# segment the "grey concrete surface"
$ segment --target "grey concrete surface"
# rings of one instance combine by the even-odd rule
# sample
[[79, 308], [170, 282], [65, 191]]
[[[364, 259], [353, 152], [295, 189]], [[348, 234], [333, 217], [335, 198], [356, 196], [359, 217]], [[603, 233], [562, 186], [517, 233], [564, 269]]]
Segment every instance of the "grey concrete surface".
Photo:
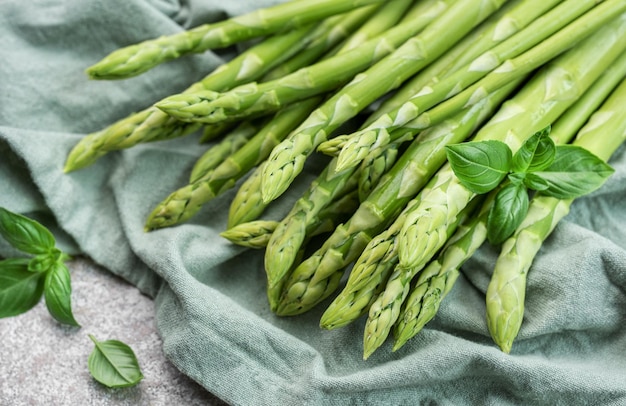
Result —
[[[153, 301], [139, 292], [136, 288], [85, 259], [78, 258], [69, 263], [72, 276], [72, 298], [75, 315], [82, 327], [76, 328], [60, 325], [51, 318], [42, 300], [34, 309], [17, 317], [0, 319], [0, 406], [40, 405], [67, 406], [83, 405], [88, 406], [185, 405], [193, 406], [200, 405], [220, 406], [227, 405], [177, 370], [165, 357], [161, 348], [161, 340], [156, 330]], [[94, 346], [87, 335], [92, 333], [98, 340], [119, 339], [132, 347], [138, 359], [145, 378], [133, 388], [109, 389], [96, 382], [89, 373], [86, 362]]]

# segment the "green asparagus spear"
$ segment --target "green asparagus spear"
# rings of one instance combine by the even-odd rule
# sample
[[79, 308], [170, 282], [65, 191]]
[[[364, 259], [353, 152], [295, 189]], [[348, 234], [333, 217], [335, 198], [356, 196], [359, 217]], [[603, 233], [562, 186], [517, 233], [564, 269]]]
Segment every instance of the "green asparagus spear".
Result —
[[255, 220], [261, 215], [267, 206], [262, 200], [261, 195], [261, 176], [263, 168], [266, 162], [262, 161], [251, 173], [238, 189], [230, 205], [228, 217], [227, 227], [231, 228], [239, 224]]
[[331, 160], [330, 164], [326, 166], [322, 173], [314, 181], [305, 194], [297, 200], [292, 209], [279, 224], [269, 241], [265, 255], [265, 266], [268, 282], [270, 287], [282, 282], [294, 263], [296, 255], [300, 249], [305, 239], [307, 226], [317, 214], [321, 210], [331, 201], [341, 194], [356, 189], [357, 185], [356, 179], [353, 175], [355, 171], [354, 167], [342, 172], [335, 171], [336, 160]]
[[[516, 151], [524, 140], [531, 134], [553, 122], [575, 101], [626, 48], [626, 36], [622, 34], [626, 28], [626, 14], [612, 21], [547, 66], [537, 75], [510, 101], [506, 103], [500, 110], [476, 135], [475, 140], [498, 139], [507, 143], [512, 150]], [[410, 213], [399, 238], [399, 254], [401, 266], [407, 268], [420, 266], [430, 260], [434, 254], [445, 243], [447, 226], [475, 195], [462, 186], [447, 164], [436, 175], [437, 185], [416, 209]]]
[[[542, 244], [560, 220], [568, 214], [572, 200], [562, 200], [537, 194], [531, 201], [526, 218], [511, 237], [503, 245], [495, 266], [486, 294], [488, 328], [495, 343], [506, 353], [510, 352], [513, 343], [521, 327], [523, 316], [527, 276], [533, 261]], [[582, 146], [606, 161], [626, 138], [626, 116], [623, 112], [626, 95], [626, 54], [623, 54], [580, 100], [553, 127], [552, 136], [565, 143], [569, 141], [586, 119], [593, 113], [587, 124], [578, 133], [574, 145]], [[620, 85], [596, 111], [597, 107], [621, 80]]]
[[[408, 293], [411, 281], [418, 272], [422, 270], [423, 267], [405, 268], [396, 265], [384, 286], [384, 290], [382, 290], [371, 304], [369, 308], [369, 312], [364, 331], [363, 350], [363, 358], [366, 359], [385, 341], [399, 314], [401, 306], [405, 299]], [[475, 207], [483, 200], [482, 196], [466, 206], [457, 218], [449, 224], [446, 233], [449, 238], [455, 231], [458, 224], [462, 222], [473, 212]], [[394, 262], [398, 261], [394, 257]]]
[[[374, 113], [369, 116], [365, 121], [363, 127], [368, 126], [381, 116], [392, 111], [403, 104], [427, 84], [431, 82], [436, 82], [448, 72], [453, 71], [449, 68], [465, 54], [467, 49], [481, 38], [501, 17], [512, 5], [516, 4], [520, 0], [510, 0], [500, 9], [471, 31], [462, 39], [450, 49], [440, 56], [432, 63], [420, 71], [396, 90], [390, 96], [381, 102], [380, 106], [376, 106]], [[487, 51], [487, 47], [482, 51]]]
[[[351, 272], [345, 287], [331, 303], [321, 317], [320, 326], [326, 329], [334, 329], [347, 325], [367, 312], [373, 302], [384, 288], [386, 283], [398, 260], [395, 240], [400, 230], [407, 211], [419, 203], [422, 195], [418, 195], [408, 203], [405, 210], [385, 229], [371, 240], [360, 255]], [[430, 189], [428, 184], [424, 190]]]
[[396, 142], [389, 145], [381, 150], [374, 150], [364, 159], [359, 169], [358, 188], [359, 197], [361, 201], [365, 201], [382, 177], [386, 173], [392, 168], [398, 158], [399, 150], [401, 142]]
[[[146, 229], [150, 230], [160, 228], [172, 226], [188, 220], [198, 212], [204, 204], [233, 187], [237, 181], [265, 159], [273, 148], [315, 108], [319, 105], [321, 99], [315, 97], [292, 105], [280, 112], [257, 132], [252, 134], [251, 138], [235, 152], [227, 156], [209, 173], [200, 174], [199, 169], [195, 169], [194, 180], [187, 185], [173, 192], [152, 211], [146, 222]], [[259, 212], [263, 207], [257, 207], [254, 212]], [[244, 124], [244, 128], [248, 128], [250, 124]]]
[[399, 86], [407, 79], [442, 54], [473, 28], [499, 7], [504, 1], [469, 0], [452, 4], [449, 9], [427, 26], [424, 31], [407, 41], [394, 52], [355, 78], [315, 111], [286, 139], [273, 150], [266, 165], [262, 183], [262, 194], [264, 201], [269, 202], [282, 194], [301, 171], [307, 158], [321, 142], [325, 141], [332, 132], [382, 95]]
[[197, 160], [192, 169], [190, 177], [192, 179], [190, 183], [207, 178], [209, 177], [213, 170], [221, 164], [225, 159], [233, 154], [243, 146], [258, 131], [260, 123], [244, 122], [239, 125], [219, 142], [211, 147]]
[[460, 225], [454, 234], [448, 241], [436, 260], [430, 262], [420, 273], [415, 284], [411, 289], [401, 308], [400, 313], [394, 327], [394, 344], [393, 351], [398, 350], [411, 338], [417, 334], [436, 314], [442, 301], [452, 287], [459, 275], [459, 269], [476, 251], [487, 239], [487, 218], [495, 193], [492, 192], [486, 199], [479, 213]]
[[[401, 16], [412, 2], [408, 0], [396, 0], [383, 4], [377, 4], [357, 9], [342, 17], [342, 23], [324, 29], [325, 33], [321, 35], [307, 47], [307, 52], [302, 52], [296, 55], [264, 76], [262, 81], [277, 80], [294, 72], [301, 68], [317, 62], [321, 59], [348, 49], [348, 44], [353, 43], [359, 45], [384, 31], [398, 22]], [[381, 27], [372, 27], [373, 24], [379, 24]]]
[[[72, 149], [65, 163], [65, 172], [76, 170], [92, 164], [100, 157], [111, 151], [129, 148], [139, 143], [180, 137], [194, 132], [201, 127], [196, 123], [185, 123], [173, 118], [152, 106], [120, 120], [101, 130], [87, 135]], [[191, 85], [184, 93], [192, 93], [202, 90], [222, 91], [259, 78], [270, 69], [284, 61], [316, 38], [315, 26], [311, 25], [282, 35], [273, 36], [243, 52], [232, 60], [220, 66], [200, 81]]]
[[379, 0], [320, 0], [313, 2], [306, 0], [292, 0], [287, 2], [255, 11], [212, 24], [206, 24], [187, 31], [146, 41], [117, 50], [112, 53], [99, 62], [87, 69], [87, 74], [93, 79], [121, 79], [138, 75], [163, 62], [171, 60], [190, 53], [197, 53], [212, 49], [221, 48], [251, 39], [302, 26], [322, 20], [327, 17], [343, 13], [365, 5], [383, 2]]
[[[272, 234], [275, 230], [279, 223], [278, 221], [266, 220], [255, 220], [248, 222], [239, 224], [227, 230], [223, 231], [220, 235], [233, 243], [244, 247], [261, 249], [266, 247]], [[358, 196], [355, 190], [334, 201], [326, 208], [318, 213], [317, 218], [308, 225], [306, 233], [307, 237], [313, 237], [323, 233], [330, 232], [358, 207]]]
[[[599, 27], [603, 21], [616, 15], [625, 8], [615, 2], [602, 5], [591, 11], [588, 11], [597, 4], [597, 0], [567, 0], [538, 18], [520, 31], [436, 83], [426, 86], [407, 102], [395, 110], [381, 117], [365, 129], [357, 132], [348, 140], [338, 157], [340, 170], [359, 163], [362, 158], [363, 151], [382, 146], [388, 141], [388, 131], [407, 124], [418, 117], [420, 113], [453, 96], [485, 76], [506, 61], [508, 68], [504, 76], [514, 79], [518, 71], [526, 74], [570, 47], [574, 43]], [[484, 85], [483, 92], [489, 92], [508, 82], [503, 80], [495, 86]], [[489, 76], [493, 78], [498, 76], [497, 71]], [[577, 20], [584, 13], [588, 14]], [[523, 3], [529, 7], [534, 5]]]
[[255, 220], [248, 222], [239, 224], [220, 233], [220, 235], [234, 244], [249, 248], [261, 249], [265, 247], [271, 235], [278, 225], [278, 221], [264, 220]]
[[[208, 175], [200, 179], [192, 174], [192, 183], [173, 193], [154, 209], [153, 213], [149, 216], [146, 227], [150, 229], [174, 225], [191, 218], [205, 203], [234, 186], [236, 181], [261, 162], [268, 156], [272, 148], [302, 121], [321, 101], [322, 97], [313, 97], [291, 105], [281, 111], [244, 146]], [[300, 55], [318, 56], [320, 50], [328, 49], [340, 38], [355, 29], [357, 24], [363, 20], [363, 8], [350, 13], [332, 24], [322, 24], [323, 29], [332, 31], [339, 30], [340, 34], [334, 34], [332, 40], [322, 33], [315, 32], [315, 38], [326, 38], [321, 47], [318, 43], [301, 51]], [[366, 24], [354, 34], [363, 39], [381, 32], [398, 20], [398, 10], [385, 6], [378, 15], [384, 20], [373, 26]], [[303, 63], [303, 59], [293, 60], [288, 65], [282, 64], [282, 69], [296, 69], [300, 67], [294, 62]], [[265, 205], [259, 205], [253, 213], [259, 214]], [[371, 15], [371, 6], [364, 11]], [[237, 196], [233, 204], [238, 204], [239, 198]], [[391, 19], [388, 14], [395, 17]], [[236, 208], [232, 212], [238, 212]]]
[[372, 237], [382, 232], [398, 215], [403, 208], [419, 191], [433, 174], [445, 161], [445, 146], [466, 139], [481, 123], [485, 121], [517, 84], [513, 82], [508, 89], [503, 89], [489, 98], [482, 105], [478, 105], [439, 125], [421, 133], [411, 144], [358, 209], [348, 222], [339, 226], [317, 251], [295, 268], [287, 283], [277, 313], [283, 315], [290, 315], [305, 312], [328, 296], [338, 287], [345, 268], [359, 256]]
[[418, 32], [433, 19], [436, 14], [446, 7], [445, 1], [432, 0], [425, 4], [429, 12], [412, 21], [407, 20], [353, 49], [304, 68], [282, 78], [262, 83], [249, 83], [220, 94], [213, 92], [198, 92], [194, 94], [182, 94], [169, 97], [158, 103], [157, 107], [179, 120], [212, 123], [227, 120], [235, 120], [279, 110], [282, 107], [299, 100], [331, 91], [343, 85], [357, 74], [388, 54]]
[[519, 56], [505, 62], [482, 79], [451, 98], [420, 114], [411, 122], [419, 128], [427, 128], [456, 111], [479, 100], [490, 91], [499, 87], [520, 74], [526, 74], [550, 62], [558, 52], [564, 50], [562, 44], [573, 46], [587, 37], [592, 33], [616, 20], [620, 19], [626, 9], [626, 3], [616, 0], [607, 0], [591, 10], [574, 22], [553, 35], [540, 44]]

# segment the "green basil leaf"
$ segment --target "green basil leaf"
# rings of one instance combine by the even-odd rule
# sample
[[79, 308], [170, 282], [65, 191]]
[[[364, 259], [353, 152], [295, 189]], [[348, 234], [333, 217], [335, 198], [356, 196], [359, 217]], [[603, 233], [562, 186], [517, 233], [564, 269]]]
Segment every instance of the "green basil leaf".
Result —
[[110, 388], [134, 386], [143, 379], [143, 375], [141, 371], [136, 357], [132, 349], [123, 342], [116, 340], [98, 341], [94, 336], [89, 335], [90, 339], [94, 342], [95, 347], [88, 360], [88, 367], [91, 374], [97, 381]]
[[551, 127], [549, 126], [532, 135], [513, 156], [512, 169], [515, 172], [531, 172], [543, 170], [549, 167], [555, 159], [556, 149], [556, 145], [553, 140], [549, 137]]
[[526, 174], [527, 173], [519, 172], [515, 172], [508, 174], [508, 178], [511, 183], [518, 184], [522, 184], [525, 182]]
[[528, 188], [535, 191], [542, 191], [548, 189], [549, 185], [547, 181], [540, 177], [532, 173], [528, 173], [524, 179], [524, 183], [526, 186]]
[[65, 265], [57, 261], [54, 265], [46, 274], [44, 290], [44, 294], [46, 305], [51, 315], [58, 321], [62, 323], [74, 326], [80, 326], [74, 318], [71, 307], [71, 281], [69, 271]]
[[64, 255], [60, 250], [54, 248], [51, 253], [45, 254], [40, 254], [31, 259], [28, 265], [28, 270], [32, 272], [45, 272], [52, 268], [54, 264], [62, 259]]
[[29, 259], [8, 259], [0, 261], [0, 318], [11, 317], [24, 313], [34, 307], [40, 300], [43, 295], [45, 274], [29, 272], [28, 267]]
[[510, 237], [526, 216], [528, 211], [529, 203], [528, 191], [523, 184], [510, 183], [499, 190], [495, 197], [494, 202], [488, 214], [487, 223], [487, 237], [490, 243], [495, 244], [500, 244]]
[[547, 184], [546, 188], [542, 190], [542, 194], [561, 199], [573, 199], [598, 189], [608, 178], [615, 170], [604, 161], [584, 148], [573, 145], [559, 145], [557, 150], [554, 162], [544, 171], [538, 171], [528, 175], [534, 182], [538, 176]]
[[510, 149], [505, 143], [493, 140], [483, 141], [468, 142], [446, 146], [448, 160], [455, 174], [463, 185], [473, 193], [482, 194], [489, 192], [499, 185], [509, 172], [511, 167], [512, 153]]
[[39, 223], [33, 220], [19, 214], [13, 213], [1, 207], [0, 208], [0, 233], [12, 246], [20, 251], [36, 255], [50, 252], [55, 247], [55, 240], [51, 232]]

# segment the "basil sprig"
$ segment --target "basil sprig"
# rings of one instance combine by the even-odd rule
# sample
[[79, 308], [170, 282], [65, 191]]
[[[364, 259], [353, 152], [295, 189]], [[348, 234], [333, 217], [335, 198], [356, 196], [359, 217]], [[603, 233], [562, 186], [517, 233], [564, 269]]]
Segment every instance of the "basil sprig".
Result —
[[532, 135], [514, 155], [511, 150], [504, 142], [493, 140], [468, 142], [447, 146], [447, 157], [452, 169], [459, 180], [467, 189], [476, 194], [485, 194], [499, 187], [487, 219], [488, 240], [493, 244], [499, 244], [505, 241], [521, 223], [528, 212], [530, 190], [560, 199], [573, 199], [589, 193], [599, 188], [615, 170], [607, 163], [584, 148], [574, 145], [556, 145], [550, 136], [551, 127], [549, 126]]
[[110, 388], [134, 386], [144, 378], [133, 350], [123, 342], [116, 340], [98, 341], [93, 335], [89, 335], [95, 346], [88, 360], [88, 367], [91, 374], [97, 381]]
[[44, 295], [47, 308], [50, 313], [57, 321], [74, 326], [79, 326], [73, 315], [71, 305], [71, 285], [69, 272], [64, 263], [70, 257], [57, 248], [55, 239], [51, 232], [41, 224], [29, 218], [0, 207], [0, 234], [12, 247], [28, 255], [23, 258], [11, 258], [0, 261], [0, 318], [16, 316], [29, 310], [37, 304]]

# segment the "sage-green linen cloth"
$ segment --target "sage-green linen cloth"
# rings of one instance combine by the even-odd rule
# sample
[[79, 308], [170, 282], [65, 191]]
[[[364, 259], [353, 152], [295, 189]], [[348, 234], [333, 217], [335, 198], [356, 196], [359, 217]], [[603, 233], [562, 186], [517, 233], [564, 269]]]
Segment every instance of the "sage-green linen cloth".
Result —
[[[484, 295], [497, 251], [485, 247], [463, 268], [463, 273], [434, 320], [403, 348], [393, 354], [388, 342], [367, 361], [362, 360], [363, 320], [336, 331], [322, 331], [317, 324], [324, 306], [300, 317], [276, 318], [266, 304], [262, 254], [236, 247], [217, 236], [224, 228], [232, 191], [212, 202], [186, 225], [144, 234], [144, 219], [155, 205], [186, 181], [190, 168], [205, 148], [198, 145], [198, 134], [183, 139], [145, 145], [107, 155], [91, 167], [65, 175], [61, 170], [67, 154], [80, 138], [189, 85], [213, 69], [228, 53], [196, 55], [165, 64], [135, 78], [121, 81], [88, 81], [84, 69], [118, 47], [272, 4], [278, 1], [154, 0], [2, 0], [0, 4], [0, 206], [38, 217], [52, 226], [67, 249], [88, 256], [114, 273], [120, 275], [156, 300], [158, 327], [164, 341], [164, 352], [180, 370], [229, 403], [244, 405], [499, 405], [517, 404], [626, 405], [626, 184], [626, 150], [622, 147], [611, 161], [617, 172], [600, 191], [576, 201], [571, 211], [546, 242], [529, 275], [525, 321], [511, 355], [504, 354], [491, 342], [485, 323]], [[295, 188], [267, 214], [278, 218], [319, 169], [316, 165], [298, 181]], [[0, 244], [0, 255], [10, 255], [10, 248]]]

